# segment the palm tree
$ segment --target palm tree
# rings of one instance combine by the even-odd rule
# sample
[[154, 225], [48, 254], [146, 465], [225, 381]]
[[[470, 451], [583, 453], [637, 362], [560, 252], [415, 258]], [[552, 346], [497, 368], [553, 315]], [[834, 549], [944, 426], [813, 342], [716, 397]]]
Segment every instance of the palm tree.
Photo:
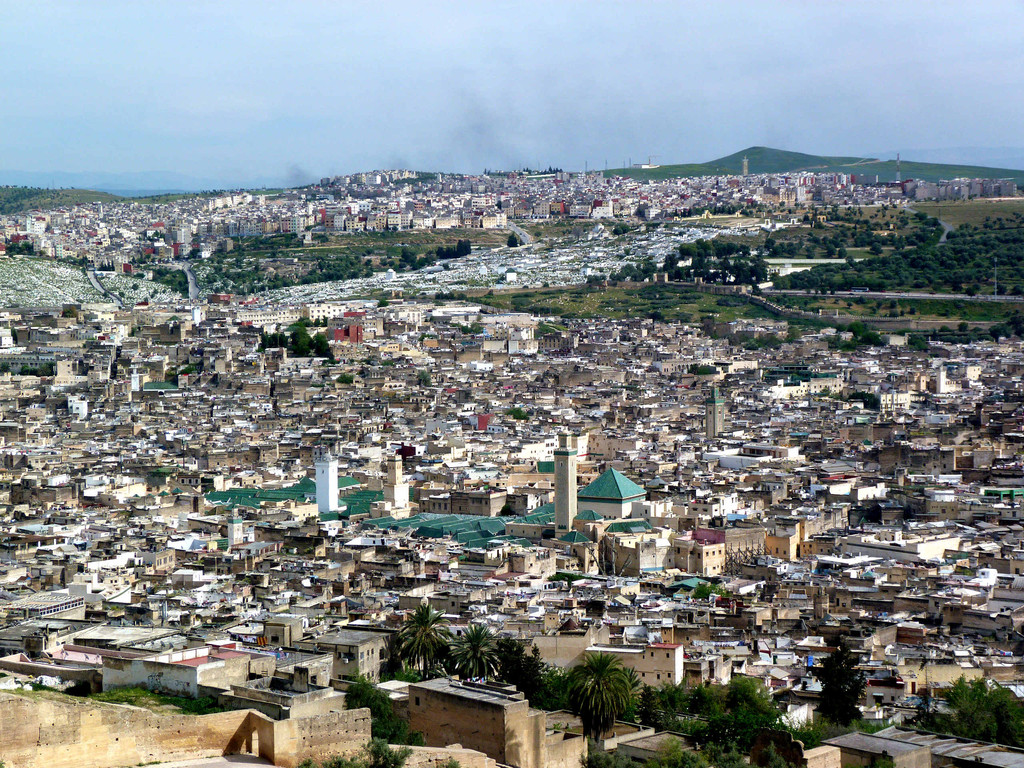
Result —
[[633, 696], [633, 689], [626, 669], [618, 658], [610, 653], [586, 653], [581, 663], [568, 672], [568, 699], [573, 710], [581, 719], [585, 734], [597, 740], [613, 725], [615, 720], [626, 710]]
[[450, 664], [454, 672], [464, 678], [481, 678], [493, 675], [498, 665], [498, 657], [495, 637], [488, 627], [481, 625], [471, 625], [465, 634], [454, 641], [450, 653]]
[[429, 669], [443, 654], [450, 640], [450, 634], [447, 628], [448, 621], [444, 617], [442, 613], [433, 609], [428, 604], [420, 604], [408, 618], [399, 632], [399, 650], [403, 658], [418, 666], [425, 678]]

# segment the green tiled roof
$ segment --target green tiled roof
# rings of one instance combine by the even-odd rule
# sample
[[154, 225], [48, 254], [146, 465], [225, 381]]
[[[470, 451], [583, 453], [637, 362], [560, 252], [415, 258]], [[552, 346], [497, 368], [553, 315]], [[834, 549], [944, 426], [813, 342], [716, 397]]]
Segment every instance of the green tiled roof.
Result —
[[481, 546], [490, 540], [504, 535], [506, 530], [505, 519], [464, 515], [447, 515], [417, 514], [405, 519], [396, 519], [389, 517], [367, 520], [365, 524], [381, 529], [411, 529], [418, 535], [434, 538], [452, 536], [459, 542], [468, 546]]
[[555, 461], [538, 461], [537, 466], [537, 472], [543, 474], [553, 474], [555, 470]]
[[588, 521], [600, 521], [604, 519], [603, 516], [593, 510], [583, 510], [576, 516], [575, 520]]
[[606, 530], [609, 533], [637, 533], [652, 530], [652, 526], [645, 520], [623, 520], [609, 525]]
[[[236, 488], [223, 491], [215, 491], [205, 495], [206, 501], [212, 504], [220, 504], [228, 506], [244, 506], [252, 508], [259, 508], [263, 502], [299, 501], [315, 496], [316, 488], [315, 480], [305, 477], [289, 487], [273, 489], [251, 488]], [[358, 485], [358, 481], [350, 477], [339, 477], [339, 490]], [[352, 496], [345, 496], [341, 500], [351, 508], [349, 500]], [[382, 492], [375, 492], [380, 494], [380, 499], [384, 498]], [[358, 491], [351, 495], [357, 495], [364, 492]], [[370, 509], [367, 503], [366, 510]]]
[[620, 501], [645, 496], [644, 489], [617, 470], [609, 469], [583, 489], [578, 492], [578, 499], [614, 500]]
[[147, 382], [143, 384], [143, 391], [167, 391], [178, 390], [177, 384], [171, 381], [153, 381], [151, 382]]
[[368, 514], [373, 503], [379, 501], [383, 501], [384, 497], [383, 491], [377, 491], [362, 489], [346, 494], [339, 499], [340, 504], [346, 505], [346, 509], [341, 511], [340, 517], [347, 518], [355, 515]]
[[590, 539], [585, 535], [578, 531], [570, 531], [558, 539], [559, 541], [572, 544], [581, 543], [592, 543]]
[[554, 521], [554, 503], [548, 503], [538, 507], [526, 515], [515, 520], [514, 522], [533, 524], [548, 524]]

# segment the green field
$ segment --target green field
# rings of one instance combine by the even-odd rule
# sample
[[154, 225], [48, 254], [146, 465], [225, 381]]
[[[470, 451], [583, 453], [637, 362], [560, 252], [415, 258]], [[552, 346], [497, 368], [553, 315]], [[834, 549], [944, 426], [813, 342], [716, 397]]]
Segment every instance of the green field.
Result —
[[479, 301], [503, 309], [569, 318], [588, 318], [601, 317], [620, 319], [648, 317], [676, 322], [698, 322], [710, 318], [725, 322], [740, 318], [774, 318], [770, 312], [738, 296], [721, 296], [694, 291], [683, 286], [668, 284], [637, 284], [604, 288], [593, 286], [494, 293], [474, 297]]
[[[747, 156], [751, 174], [809, 171], [877, 175], [882, 183], [896, 179], [896, 161], [844, 156], [821, 156], [762, 147], [751, 147], [736, 153], [703, 163], [664, 165], [652, 169], [629, 168], [611, 169], [605, 172], [605, 176], [623, 176], [643, 180], [660, 180], [679, 177], [713, 175], [739, 175], [742, 171], [742, 157]], [[901, 178], [931, 181], [964, 177], [977, 178], [1008, 178], [1016, 180], [1018, 184], [1024, 184], [1024, 170], [1004, 169], [980, 166], [927, 163], [905, 160], [901, 162]]]
[[984, 199], [950, 202], [925, 202], [913, 204], [914, 209], [943, 220], [955, 228], [963, 224], [970, 224], [974, 226], [982, 226], [988, 219], [995, 220], [1001, 217], [1009, 222], [1016, 219], [1017, 215], [1024, 216], [1024, 198], [1014, 200]]
[[908, 319], [964, 321], [973, 322], [1001, 322], [1024, 312], [1024, 305], [1020, 302], [968, 302], [950, 299], [875, 299], [863, 297], [849, 297], [772, 295], [771, 300], [777, 304], [807, 311], [838, 311], [842, 314], [869, 317], [902, 317]]

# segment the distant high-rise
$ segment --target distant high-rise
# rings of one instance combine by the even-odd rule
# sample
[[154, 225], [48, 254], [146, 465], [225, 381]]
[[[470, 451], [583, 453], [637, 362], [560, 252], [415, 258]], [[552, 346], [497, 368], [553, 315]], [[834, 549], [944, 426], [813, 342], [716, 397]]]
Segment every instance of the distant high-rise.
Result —
[[745, 176], [749, 175], [749, 163], [748, 159], [745, 155], [742, 159], [742, 175]]
[[555, 512], [556, 536], [560, 536], [569, 531], [577, 512], [577, 440], [575, 436], [563, 434], [559, 436], [559, 444], [554, 452], [555, 474]]
[[726, 407], [725, 401], [721, 396], [718, 387], [713, 387], [709, 396], [705, 401], [705, 428], [706, 436], [710, 438], [718, 437], [725, 429]]
[[900, 153], [897, 153], [896, 163], [896, 167], [895, 180], [897, 184], [901, 182]]

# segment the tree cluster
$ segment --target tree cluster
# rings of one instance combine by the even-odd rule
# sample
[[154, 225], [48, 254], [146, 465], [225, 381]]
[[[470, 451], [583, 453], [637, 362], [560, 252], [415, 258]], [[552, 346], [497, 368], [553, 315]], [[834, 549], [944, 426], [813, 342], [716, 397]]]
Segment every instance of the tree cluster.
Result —
[[694, 243], [686, 243], [679, 246], [678, 253], [671, 253], [666, 257], [664, 268], [670, 280], [689, 281], [700, 279], [707, 283], [716, 283], [746, 285], [756, 285], [767, 280], [768, 274], [767, 262], [759, 255], [752, 254], [749, 245], [711, 240], [700, 240]]

